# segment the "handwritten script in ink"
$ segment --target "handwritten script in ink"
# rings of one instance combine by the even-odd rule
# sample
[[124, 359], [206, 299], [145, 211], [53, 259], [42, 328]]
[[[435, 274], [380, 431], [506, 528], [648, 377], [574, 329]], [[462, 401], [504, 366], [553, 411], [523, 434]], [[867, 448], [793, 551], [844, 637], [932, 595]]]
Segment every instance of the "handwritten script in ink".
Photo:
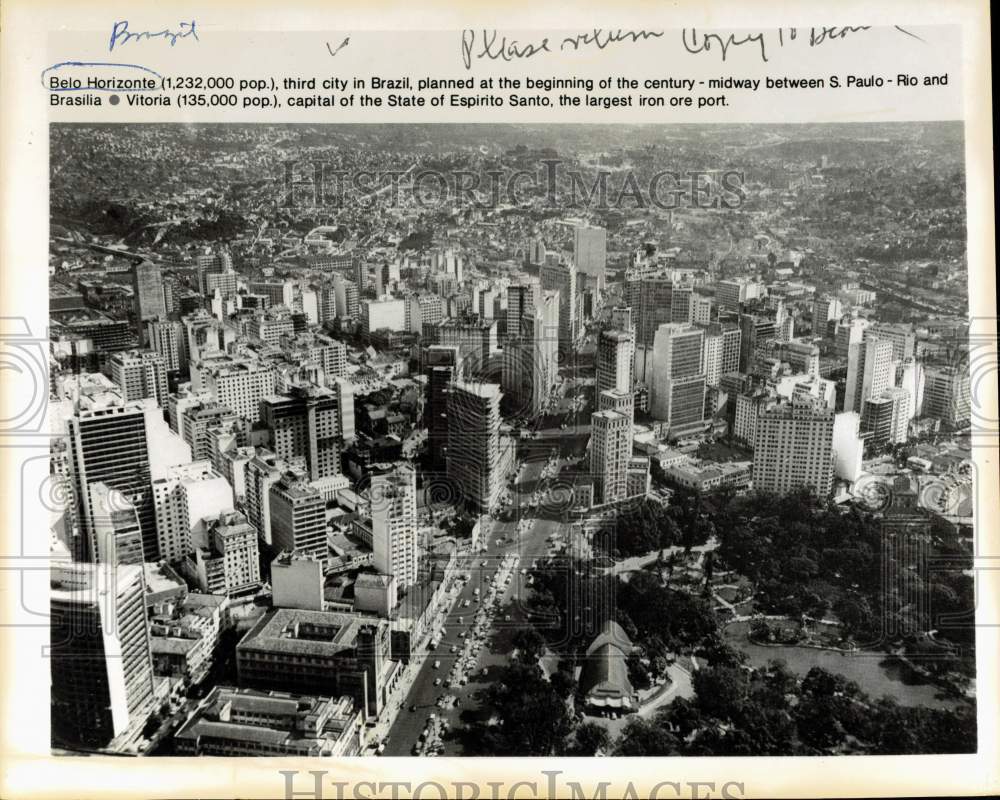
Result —
[[[513, 62], [555, 52], [576, 52], [589, 49], [604, 50], [616, 45], [632, 45], [667, 37], [666, 31], [647, 29], [596, 29], [570, 34], [536, 34], [528, 38], [504, 34], [494, 29], [466, 29], [462, 31], [460, 44], [463, 63], [466, 69], [471, 69], [473, 63], [479, 60]], [[822, 26], [807, 28], [781, 28], [770, 30], [708, 31], [690, 28], [680, 30], [681, 51], [691, 55], [714, 54], [724, 62], [731, 53], [737, 51], [752, 51], [765, 63], [774, 49], [790, 46], [794, 43], [812, 48], [844, 41], [871, 30], [873, 26]], [[899, 26], [893, 26], [890, 30], [922, 42], [921, 37]]]
[[109, 43], [109, 51], [114, 51], [116, 47], [120, 47], [130, 42], [139, 42], [151, 39], [160, 39], [168, 41], [174, 47], [178, 41], [192, 36], [195, 41], [200, 41], [196, 28], [196, 23], [194, 19], [179, 23], [177, 30], [164, 29], [159, 31], [130, 31], [128, 20], [116, 21], [113, 25]]

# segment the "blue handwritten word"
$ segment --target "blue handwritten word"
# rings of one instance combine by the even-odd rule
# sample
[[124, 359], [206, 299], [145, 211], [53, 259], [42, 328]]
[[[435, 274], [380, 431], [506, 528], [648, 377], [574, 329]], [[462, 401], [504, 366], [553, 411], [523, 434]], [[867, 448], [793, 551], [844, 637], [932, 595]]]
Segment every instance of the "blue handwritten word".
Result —
[[110, 88], [96, 88], [83, 85], [64, 85], [56, 87], [47, 82], [47, 76], [60, 72], [67, 73], [71, 75], [80, 69], [103, 68], [113, 68], [117, 71], [124, 70], [128, 72], [132, 70], [141, 71], [162, 80], [160, 73], [143, 66], [134, 64], [107, 62], [64, 61], [55, 64], [43, 70], [41, 74], [42, 85], [47, 89], [54, 92], [63, 91], [151, 91], [155, 88], [138, 87], [125, 90]]
[[200, 41], [197, 33], [195, 20], [179, 23], [180, 30], [174, 31], [167, 29], [154, 32], [147, 31], [139, 32], [131, 32], [128, 28], [129, 24], [127, 20], [122, 20], [114, 23], [109, 43], [109, 51], [114, 51], [115, 47], [123, 45], [132, 40], [140, 41], [146, 39], [159, 38], [168, 40], [171, 46], [175, 45], [179, 39], [193, 36], [196, 41]]

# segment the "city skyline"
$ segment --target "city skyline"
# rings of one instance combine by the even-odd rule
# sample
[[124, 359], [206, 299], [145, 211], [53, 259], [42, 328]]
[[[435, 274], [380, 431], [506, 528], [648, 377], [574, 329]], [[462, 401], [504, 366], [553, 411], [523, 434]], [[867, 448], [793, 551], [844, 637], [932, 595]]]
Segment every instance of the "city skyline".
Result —
[[[976, 422], [968, 370], [968, 291], [962, 125], [947, 122], [869, 125], [553, 126], [509, 125], [55, 125], [51, 127], [50, 366], [54, 473], [71, 491], [54, 527], [51, 549], [72, 565], [53, 579], [53, 601], [94, 621], [85, 635], [63, 628], [53, 654], [53, 748], [124, 755], [811, 755], [973, 752], [976, 746], [975, 639], [972, 628], [945, 624], [973, 603], [971, 434]], [[117, 608], [95, 610], [78, 595], [116, 572]], [[75, 650], [86, 650], [90, 666], [73, 675]], [[951, 567], [935, 573], [926, 564], [947, 554]]]

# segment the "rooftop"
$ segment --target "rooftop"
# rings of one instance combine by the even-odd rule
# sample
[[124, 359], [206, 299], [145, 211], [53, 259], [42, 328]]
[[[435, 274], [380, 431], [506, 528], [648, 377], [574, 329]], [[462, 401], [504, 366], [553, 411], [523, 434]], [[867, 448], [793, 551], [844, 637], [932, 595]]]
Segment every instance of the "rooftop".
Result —
[[323, 612], [294, 609], [278, 609], [264, 616], [246, 635], [237, 647], [238, 651], [250, 650], [329, 657], [354, 648], [360, 627], [371, 622], [354, 615], [337, 612]]

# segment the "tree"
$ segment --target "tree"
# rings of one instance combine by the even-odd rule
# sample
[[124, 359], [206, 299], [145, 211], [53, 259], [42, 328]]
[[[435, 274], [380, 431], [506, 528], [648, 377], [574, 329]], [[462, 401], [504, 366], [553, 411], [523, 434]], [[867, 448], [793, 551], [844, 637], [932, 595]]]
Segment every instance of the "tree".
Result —
[[699, 707], [705, 714], [723, 719], [729, 719], [747, 697], [749, 688], [746, 674], [739, 668], [728, 666], [711, 666], [702, 669], [695, 673], [693, 683]]
[[549, 681], [545, 680], [537, 666], [514, 663], [505, 669], [501, 679], [482, 693], [485, 704], [493, 710], [500, 723], [484, 732], [482, 737], [485, 747], [500, 755], [542, 756], [552, 754], [571, 732], [573, 725], [566, 703]]
[[573, 677], [571, 673], [560, 668], [550, 676], [550, 682], [557, 695], [565, 700], [572, 696], [575, 692], [577, 688], [577, 682]]
[[832, 697], [820, 695], [803, 700], [795, 709], [796, 726], [800, 739], [809, 746], [824, 751], [832, 748], [843, 741], [844, 733], [842, 726], [833, 713], [834, 704]]
[[629, 680], [635, 688], [640, 690], [649, 688], [652, 684], [649, 668], [644, 662], [639, 652], [631, 652], [626, 659], [626, 664]]
[[678, 739], [658, 723], [640, 718], [635, 718], [630, 720], [624, 729], [614, 751], [615, 756], [664, 756], [677, 754], [679, 745]]
[[514, 646], [519, 652], [519, 658], [526, 663], [536, 663], [543, 653], [546, 645], [544, 640], [534, 627], [520, 628], [514, 635], [512, 642]]
[[609, 753], [611, 746], [611, 738], [607, 730], [599, 724], [592, 722], [585, 722], [577, 727], [568, 750], [570, 755], [593, 756], [599, 753]]

